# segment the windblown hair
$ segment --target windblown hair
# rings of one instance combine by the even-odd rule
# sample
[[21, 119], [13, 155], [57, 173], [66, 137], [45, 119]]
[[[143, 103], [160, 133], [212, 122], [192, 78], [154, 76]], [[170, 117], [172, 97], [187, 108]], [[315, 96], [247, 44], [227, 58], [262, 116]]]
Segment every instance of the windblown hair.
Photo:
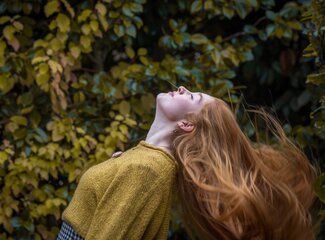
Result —
[[172, 140], [174, 155], [181, 166], [178, 177], [178, 188], [182, 209], [183, 220], [187, 223], [189, 229], [194, 229], [199, 239], [227, 239], [231, 240], [242, 239], [267, 240], [265, 239], [284, 240], [311, 240], [316, 238], [313, 220], [310, 212], [315, 200], [313, 186], [317, 173], [317, 168], [312, 165], [302, 150], [289, 140], [279, 122], [264, 110], [253, 110], [259, 115], [271, 126], [271, 131], [278, 141], [278, 147], [273, 147], [269, 144], [252, 142], [241, 130], [232, 111], [224, 101], [217, 99], [212, 103], [206, 104], [199, 114], [188, 114], [187, 119], [195, 125], [193, 132], [186, 133], [179, 130]]

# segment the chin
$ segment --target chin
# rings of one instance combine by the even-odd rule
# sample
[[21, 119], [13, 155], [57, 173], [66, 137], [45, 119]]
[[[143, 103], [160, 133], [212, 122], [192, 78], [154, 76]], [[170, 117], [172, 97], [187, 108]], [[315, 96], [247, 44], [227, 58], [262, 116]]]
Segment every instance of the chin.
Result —
[[161, 98], [167, 97], [169, 95], [166, 93], [159, 93], [156, 98], [157, 100]]

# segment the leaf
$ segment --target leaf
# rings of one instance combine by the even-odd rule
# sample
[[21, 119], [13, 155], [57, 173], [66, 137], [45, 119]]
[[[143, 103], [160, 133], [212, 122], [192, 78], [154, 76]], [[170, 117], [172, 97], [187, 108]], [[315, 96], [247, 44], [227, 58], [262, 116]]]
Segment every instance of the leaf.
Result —
[[58, 72], [61, 73], [62, 73], [63, 69], [61, 65], [57, 62], [53, 60], [50, 60], [49, 59], [48, 64], [50, 67], [51, 71], [53, 75]]
[[10, 21], [11, 18], [8, 16], [4, 16], [0, 17], [0, 25], [1, 25], [9, 21]]
[[86, 20], [87, 20], [87, 18], [91, 15], [92, 11], [89, 9], [85, 9], [85, 11], [84, 9], [80, 15], [79, 15], [77, 19], [78, 23], [80, 23]]
[[84, 34], [84, 35], [88, 35], [90, 33], [91, 29], [89, 25], [88, 24], [84, 24], [81, 28], [81, 29]]
[[130, 47], [126, 47], [126, 53], [129, 58], [132, 59], [135, 57], [135, 53], [133, 49]]
[[95, 8], [98, 12], [100, 15], [105, 16], [107, 12], [106, 6], [105, 5], [101, 3], [97, 3], [95, 7]]
[[19, 31], [23, 30], [24, 27], [22, 23], [18, 21], [15, 21], [12, 23], [15, 28], [16, 28], [17, 32], [21, 32]]
[[184, 76], [189, 76], [190, 74], [190, 72], [186, 69], [184, 69], [184, 68], [180, 66], [176, 66], [175, 68], [175, 72], [179, 75]]
[[202, 34], [193, 34], [191, 37], [192, 44], [193, 43], [198, 45], [202, 44], [206, 44], [208, 41], [207, 37]]
[[70, 30], [70, 20], [65, 14], [59, 13], [56, 19], [57, 25], [61, 32], [66, 32]]
[[57, 51], [64, 48], [64, 46], [60, 40], [56, 38], [54, 38], [50, 43], [51, 49], [55, 51]]
[[119, 37], [122, 37], [124, 34], [124, 27], [121, 25], [119, 24], [114, 26], [114, 30], [115, 34]]
[[275, 25], [274, 24], [270, 24], [268, 25], [267, 25], [266, 29], [266, 33], [269, 38], [275, 31]]
[[169, 22], [169, 24], [171, 28], [174, 32], [178, 32], [178, 25], [177, 21], [173, 20], [175, 19], [170, 19]]
[[107, 18], [101, 15], [99, 15], [99, 21], [101, 24], [105, 32], [106, 31], [107, 31], [109, 26], [108, 23], [107, 19], [105, 19]]
[[39, 71], [40, 74], [44, 74], [48, 72], [49, 70], [49, 65], [45, 63], [41, 63], [38, 67]]
[[302, 26], [301, 26], [300, 22], [296, 21], [289, 21], [285, 23], [291, 28], [295, 30], [301, 30]]
[[128, 116], [130, 112], [130, 103], [126, 101], [123, 101], [118, 105], [119, 111], [123, 116]]
[[213, 10], [214, 9], [214, 5], [212, 0], [206, 0], [204, 3], [204, 9], [207, 10]]
[[323, 173], [319, 175], [316, 180], [315, 185], [315, 190], [316, 194], [321, 201], [325, 203], [325, 173]]
[[257, 8], [258, 7], [258, 3], [257, 0], [250, 0], [249, 2], [253, 7]]
[[53, 13], [58, 12], [59, 12], [59, 1], [57, 0], [53, 0], [49, 2], [45, 5], [44, 10], [46, 17], [48, 17], [52, 15]]
[[38, 128], [35, 129], [36, 132], [40, 138], [39, 139], [41, 140], [40, 143], [44, 143], [48, 142], [49, 138], [48, 140], [48, 136], [44, 130], [38, 127]]
[[144, 65], [148, 65], [149, 63], [148, 58], [143, 56], [140, 56], [139, 58], [142, 64], [143, 63]]
[[135, 38], [136, 36], [136, 29], [134, 25], [132, 25], [126, 28], [126, 34], [128, 34], [130, 36]]
[[274, 21], [276, 17], [276, 14], [272, 11], [268, 10], [267, 12], [266, 10], [266, 17], [271, 20]]
[[50, 79], [50, 75], [47, 73], [43, 74], [37, 74], [36, 77], [36, 82], [42, 89], [46, 91], [48, 88], [48, 80]]
[[244, 26], [244, 32], [252, 34], [252, 33], [256, 33], [258, 31], [256, 27], [252, 25], [247, 24], [247, 25]]
[[229, 19], [231, 19], [234, 15], [235, 11], [231, 8], [224, 6], [223, 5], [222, 11], [225, 16]]
[[123, 14], [128, 17], [132, 18], [134, 16], [133, 12], [132, 12], [130, 7], [128, 3], [127, 3], [123, 5], [122, 10]]
[[68, 0], [61, 0], [69, 13], [70, 13], [71, 17], [74, 18], [75, 14], [74, 10], [71, 6], [67, 1]]
[[98, 29], [99, 25], [97, 21], [93, 20], [90, 22], [90, 26], [92, 30], [92, 31], [96, 32]]
[[0, 40], [0, 67], [2, 67], [5, 63], [5, 50], [7, 46], [5, 42], [2, 40]]
[[147, 55], [148, 51], [146, 48], [139, 48], [138, 51], [137, 50], [139, 56], [143, 56]]
[[33, 103], [34, 98], [30, 90], [29, 92], [21, 94], [17, 99], [17, 104], [19, 104], [23, 106], [27, 106]]
[[4, 37], [6, 38], [9, 44], [10, 44], [10, 40], [11, 42], [14, 38], [14, 34], [16, 31], [16, 30], [13, 26], [9, 25], [7, 25], [3, 30]]
[[215, 50], [211, 52], [211, 56], [216, 65], [219, 65], [221, 62], [221, 55], [219, 50], [215, 49]]
[[125, 135], [129, 134], [128, 133], [128, 128], [125, 124], [121, 124], [120, 126], [119, 124], [119, 130]]
[[323, 72], [319, 73], [310, 74], [307, 76], [307, 80], [306, 83], [312, 83], [316, 85], [324, 84], [325, 82], [325, 72]]
[[11, 78], [10, 77], [10, 73], [5, 73], [7, 74], [0, 74], [0, 92], [1, 90], [4, 94], [9, 92], [13, 87], [15, 83], [15, 81]]
[[194, 13], [200, 11], [202, 8], [203, 7], [202, 2], [201, 0], [195, 0], [191, 5], [191, 13]]
[[90, 37], [85, 36], [81, 36], [80, 41], [81, 45], [85, 48], [89, 48], [91, 44], [91, 42], [89, 38]]
[[80, 56], [80, 48], [76, 46], [74, 46], [70, 48], [71, 55], [76, 59]]
[[130, 2], [130, 7], [132, 11], [137, 13], [142, 12], [143, 12], [143, 8], [142, 5], [134, 2], [132, 2], [131, 4]]
[[20, 45], [20, 44], [17, 38], [13, 38], [9, 43], [17, 53], [18, 49], [19, 51]]
[[26, 118], [22, 116], [12, 116], [10, 119], [11, 121], [19, 125], [27, 126], [27, 118]]
[[244, 19], [246, 17], [248, 13], [248, 9], [246, 9], [246, 5], [242, 2], [239, 2], [239, 1], [234, 5], [236, 6], [234, 6], [237, 13], [241, 19]]

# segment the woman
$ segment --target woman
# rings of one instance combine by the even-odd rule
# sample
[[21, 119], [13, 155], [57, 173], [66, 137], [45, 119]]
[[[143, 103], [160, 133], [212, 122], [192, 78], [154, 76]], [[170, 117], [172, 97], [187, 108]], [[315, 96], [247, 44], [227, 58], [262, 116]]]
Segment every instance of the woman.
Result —
[[278, 141], [277, 148], [261, 143], [252, 143], [241, 130], [230, 108], [221, 99], [215, 99], [203, 107], [199, 114], [186, 114], [187, 126], [195, 126], [188, 129], [179, 129], [172, 140], [172, 152], [180, 166], [177, 180], [183, 215], [189, 231], [195, 230], [192, 237], [199, 239], [246, 239], [263, 240], [267, 239], [282, 240], [311, 240], [315, 238], [311, 209], [315, 199], [313, 187], [317, 171], [310, 163], [304, 153], [287, 138], [280, 124], [271, 116], [264, 111], [258, 110], [253, 111], [263, 118]]
[[185, 131], [189, 131], [194, 127], [185, 120], [185, 115], [191, 112], [198, 113], [204, 105], [215, 100], [211, 96], [201, 93], [191, 93], [181, 86], [177, 92], [162, 93], [157, 96], [156, 115], [145, 141], [141, 141], [137, 146], [123, 153], [120, 157], [108, 160], [91, 168], [84, 173], [69, 205], [63, 213], [63, 224], [58, 239], [94, 239], [98, 240], [105, 239], [167, 239], [172, 187], [176, 176], [177, 164], [171, 153], [170, 143], [173, 132], [177, 127]]
[[183, 87], [179, 87], [177, 92], [157, 95], [157, 105], [155, 118], [145, 141], [140, 142], [139, 146], [125, 152], [118, 158], [104, 162], [88, 170], [81, 179], [73, 199], [63, 215], [63, 220], [74, 230], [87, 239], [167, 239], [171, 191], [177, 171], [177, 187], [181, 202], [183, 216], [189, 230], [194, 230], [197, 239], [313, 239], [312, 221], [309, 212], [314, 199], [312, 184], [315, 178], [315, 171], [302, 151], [293, 145], [285, 135], [280, 125], [270, 116], [264, 112], [257, 111], [271, 125], [279, 141], [279, 150], [264, 144], [253, 145], [240, 129], [230, 108], [222, 101], [203, 93], [192, 93]]

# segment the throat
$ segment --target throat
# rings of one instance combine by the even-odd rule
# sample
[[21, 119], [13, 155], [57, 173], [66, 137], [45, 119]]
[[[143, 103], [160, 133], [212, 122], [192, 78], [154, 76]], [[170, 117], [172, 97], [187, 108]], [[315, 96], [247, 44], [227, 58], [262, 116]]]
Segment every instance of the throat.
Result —
[[151, 128], [148, 133], [147, 138], [146, 136], [145, 142], [159, 148], [165, 149], [164, 150], [171, 154], [171, 142], [172, 128], [166, 129], [167, 128], [156, 130]]

